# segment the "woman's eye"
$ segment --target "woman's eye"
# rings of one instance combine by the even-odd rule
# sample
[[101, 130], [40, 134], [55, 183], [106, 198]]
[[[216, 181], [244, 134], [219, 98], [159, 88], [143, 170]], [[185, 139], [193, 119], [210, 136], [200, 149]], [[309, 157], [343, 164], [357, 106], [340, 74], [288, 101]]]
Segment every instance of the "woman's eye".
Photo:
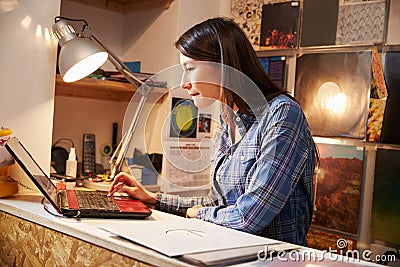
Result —
[[190, 72], [195, 68], [191, 67], [188, 67], [187, 66], [186, 71]]

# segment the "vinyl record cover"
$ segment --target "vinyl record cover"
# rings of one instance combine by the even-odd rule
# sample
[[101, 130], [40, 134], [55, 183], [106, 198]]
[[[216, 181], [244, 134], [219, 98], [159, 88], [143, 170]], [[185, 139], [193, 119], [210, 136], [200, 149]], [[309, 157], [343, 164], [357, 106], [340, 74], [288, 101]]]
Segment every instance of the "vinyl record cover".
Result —
[[339, 0], [339, 5], [345, 5], [354, 4], [366, 2], [382, 2], [387, 0]]
[[386, 7], [386, 1], [380, 1], [374, 1], [350, 3], [339, 3], [338, 19], [336, 37], [336, 44], [359, 44], [382, 43], [384, 38]]
[[305, 0], [303, 6], [303, 14], [301, 32], [301, 46], [304, 47], [312, 46], [333, 45], [335, 44], [336, 36], [336, 32], [338, 17], [338, 6], [339, 8], [338, 0]]
[[245, 0], [247, 1], [239, 0], [231, 0], [231, 14], [235, 21], [242, 29], [245, 33], [252, 44], [255, 50], [259, 50], [260, 40], [260, 34], [262, 15], [262, 8], [263, 4], [266, 4], [287, 2], [287, 0]]
[[396, 144], [400, 144], [400, 125], [398, 122], [400, 114], [400, 74], [399, 70], [400, 62], [400, 51], [394, 51], [390, 52], [387, 52], [385, 58], [385, 74], [384, 72], [388, 93], [386, 105], [385, 112], [383, 120], [381, 142], [388, 143]]
[[377, 99], [371, 98], [370, 100], [369, 111], [368, 119], [367, 132], [367, 136], [366, 140], [372, 142], [379, 142], [381, 138], [382, 127], [385, 108], [386, 104], [386, 100], [384, 99]]
[[316, 178], [316, 192], [313, 224], [326, 228], [354, 234], [357, 234], [359, 217], [361, 192], [361, 187], [363, 172], [363, 165], [364, 149], [359, 147], [354, 146], [327, 144], [321, 144], [317, 144], [320, 154], [320, 165], [317, 171]]
[[374, 98], [378, 98], [380, 99], [386, 97], [388, 94], [384, 77], [383, 69], [380, 58], [381, 57], [376, 46], [373, 48], [372, 57], [372, 64], [373, 84], [374, 85], [376, 92], [376, 96], [374, 96]]
[[262, 5], [264, 4], [260, 1], [254, 0], [247, 1], [237, 0], [232, 0], [231, 7], [231, 13], [233, 17], [235, 22], [240, 26], [245, 33], [255, 49], [258, 50], [259, 44], [261, 21]]
[[382, 65], [380, 60], [380, 56], [378, 52], [377, 47], [374, 47], [372, 57], [372, 81], [370, 95], [369, 110], [367, 128], [367, 136], [366, 140], [372, 142], [379, 142], [381, 137], [382, 127], [385, 109], [386, 105], [387, 89], [384, 77]]
[[398, 28], [399, 28], [400, 22], [400, 1], [391, 0], [390, 3], [388, 22], [387, 42], [389, 45], [400, 44], [400, 32]]
[[400, 218], [400, 189], [400, 164], [400, 151], [394, 150], [378, 149], [376, 159], [375, 168], [374, 189], [372, 206], [371, 227], [371, 239], [382, 241], [393, 244], [400, 245], [400, 230], [399, 226]]
[[283, 3], [262, 5], [262, 15], [260, 39], [260, 49], [292, 48], [296, 48], [298, 45], [300, 6], [300, 1], [292, 1]]
[[360, 52], [345, 52], [306, 54], [302, 55], [297, 58], [295, 89], [295, 97], [301, 105], [311, 127], [312, 134], [316, 136], [335, 137], [345, 137], [361, 139], [365, 139], [368, 113], [368, 97], [371, 81], [371, 51], [362, 51]]
[[278, 86], [283, 89], [285, 89], [286, 83], [285, 77], [286, 73], [286, 57], [284, 56], [273, 56], [271, 57], [259, 57], [259, 60], [265, 71], [271, 80]]

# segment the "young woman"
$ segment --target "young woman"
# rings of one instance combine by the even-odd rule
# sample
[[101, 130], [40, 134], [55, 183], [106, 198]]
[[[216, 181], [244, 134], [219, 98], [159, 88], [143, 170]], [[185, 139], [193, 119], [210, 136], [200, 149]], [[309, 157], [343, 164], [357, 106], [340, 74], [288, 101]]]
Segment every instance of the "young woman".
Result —
[[[120, 190], [148, 204], [155, 205], [156, 209], [189, 217], [196, 218], [257, 235], [302, 245], [307, 245], [306, 235], [312, 219], [313, 207], [313, 182], [314, 170], [318, 157], [308, 124], [300, 106], [292, 97], [278, 87], [268, 78], [247, 38], [241, 29], [231, 19], [217, 17], [205, 21], [196, 25], [183, 34], [175, 44], [180, 53], [180, 59], [183, 72], [181, 86], [193, 99], [195, 104], [200, 107], [208, 105], [213, 101], [220, 101], [224, 106], [220, 125], [217, 129], [211, 175], [213, 183], [209, 197], [181, 197], [174, 195], [148, 192], [132, 176], [122, 173], [116, 176], [110, 188], [110, 195]], [[198, 78], [213, 75], [210, 82], [204, 82]], [[240, 134], [234, 138], [235, 127]]]

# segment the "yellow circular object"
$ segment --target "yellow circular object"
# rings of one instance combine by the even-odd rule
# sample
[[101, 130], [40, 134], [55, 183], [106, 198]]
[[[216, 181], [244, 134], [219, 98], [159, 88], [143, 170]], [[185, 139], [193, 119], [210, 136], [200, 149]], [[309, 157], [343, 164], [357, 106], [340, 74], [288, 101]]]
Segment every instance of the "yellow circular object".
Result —
[[192, 111], [191, 107], [186, 106], [182, 106], [176, 110], [176, 123], [179, 129], [180, 129], [183, 131], [187, 131], [191, 127], [194, 114], [193, 113], [193, 109]]
[[171, 116], [171, 137], [196, 137], [197, 115], [197, 110], [194, 104], [191, 100], [181, 99], [174, 103], [173, 102], [174, 107]]
[[3, 178], [1, 179], [0, 180], [0, 198], [7, 197], [12, 195], [18, 192], [18, 186], [17, 182], [5, 180], [1, 180], [8, 178], [10, 170], [13, 165], [10, 165], [6, 166], [0, 167], [0, 178]]
[[[11, 161], [7, 161], [7, 158], [4, 158], [4, 156], [0, 150], [0, 160], [0, 198], [7, 197], [12, 195], [18, 192], [18, 184], [10, 178], [10, 170], [13, 165], [14, 165], [13, 160], [11, 156]], [[8, 140], [9, 137], [12, 133], [11, 129], [2, 127], [0, 129], [0, 144]], [[5, 150], [5, 148], [0, 146], [0, 149]], [[9, 155], [8, 153], [5, 155]]]
[[7, 128], [2, 128], [4, 127], [0, 128], [0, 137], [2, 137], [7, 136], [12, 134], [12, 133], [11, 129]]

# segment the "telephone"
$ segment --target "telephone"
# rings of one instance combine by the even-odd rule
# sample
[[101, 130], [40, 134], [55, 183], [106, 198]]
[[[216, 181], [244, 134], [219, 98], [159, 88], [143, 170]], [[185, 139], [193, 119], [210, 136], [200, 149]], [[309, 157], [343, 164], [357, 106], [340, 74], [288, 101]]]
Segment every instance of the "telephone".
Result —
[[83, 134], [83, 148], [82, 153], [83, 151], [82, 160], [82, 168], [83, 174], [95, 174], [96, 170], [96, 162], [95, 151], [96, 147], [95, 142], [95, 135], [90, 133], [87, 133]]

